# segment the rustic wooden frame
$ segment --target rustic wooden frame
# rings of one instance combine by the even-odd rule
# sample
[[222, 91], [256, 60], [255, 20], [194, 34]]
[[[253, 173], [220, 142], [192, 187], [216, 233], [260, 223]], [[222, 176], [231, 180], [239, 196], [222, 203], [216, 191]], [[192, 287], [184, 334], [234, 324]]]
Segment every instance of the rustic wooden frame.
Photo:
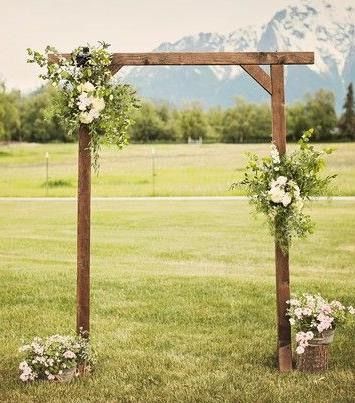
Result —
[[[172, 65], [178, 66], [193, 65], [239, 65], [262, 87], [271, 95], [272, 119], [272, 139], [282, 156], [286, 151], [286, 128], [284, 82], [284, 64], [297, 65], [314, 63], [314, 52], [187, 52], [183, 53], [171, 52], [167, 53], [114, 53], [110, 67], [113, 74], [117, 73], [123, 66], [149, 66]], [[82, 125], [79, 130], [78, 159], [78, 210], [77, 233], [77, 331], [83, 330], [88, 335], [90, 328], [90, 235], [91, 171], [90, 134], [86, 126]], [[281, 250], [279, 246], [275, 243], [276, 289], [277, 317], [277, 353], [279, 370], [283, 372], [292, 370], [291, 330], [286, 315], [287, 301], [290, 297], [289, 276], [289, 255]], [[259, 65], [270, 65], [270, 75], [264, 70]], [[49, 55], [50, 62], [58, 61], [58, 55]], [[69, 58], [69, 53], [60, 55]]]

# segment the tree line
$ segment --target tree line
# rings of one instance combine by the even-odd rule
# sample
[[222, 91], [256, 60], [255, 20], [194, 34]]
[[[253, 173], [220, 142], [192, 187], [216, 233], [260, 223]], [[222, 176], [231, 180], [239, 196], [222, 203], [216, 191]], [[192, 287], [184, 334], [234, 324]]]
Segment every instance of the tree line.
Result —
[[[154, 103], [147, 101], [142, 101], [141, 107], [135, 113], [135, 123], [130, 129], [130, 137], [132, 142], [142, 143], [161, 142], [187, 142], [188, 138], [195, 139], [202, 138], [204, 142], [246, 143], [251, 142], [266, 142], [270, 141], [271, 125], [271, 110], [269, 105], [250, 103], [238, 97], [233, 106], [225, 108], [215, 107], [204, 109], [199, 104], [194, 104], [180, 108], [164, 103]], [[70, 142], [76, 140], [66, 134], [56, 117], [47, 118], [46, 113], [46, 108], [52, 100], [56, 90], [51, 87], [44, 87], [28, 95], [23, 95], [18, 91], [7, 91], [4, 84], [0, 82], [0, 141], [51, 142]], [[335, 98], [333, 93], [325, 90], [321, 90], [311, 95], [307, 95], [303, 100], [292, 104], [287, 107], [287, 120], [288, 140], [297, 141], [305, 129], [315, 128], [315, 141], [355, 141], [355, 115], [353, 85], [349, 84], [342, 114], [338, 118], [335, 109]]]

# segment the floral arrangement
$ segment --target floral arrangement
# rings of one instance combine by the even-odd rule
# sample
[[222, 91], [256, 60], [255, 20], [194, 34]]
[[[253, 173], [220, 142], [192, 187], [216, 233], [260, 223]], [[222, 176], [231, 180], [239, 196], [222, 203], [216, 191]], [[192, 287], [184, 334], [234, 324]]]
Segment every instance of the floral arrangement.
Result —
[[64, 373], [70, 370], [75, 371], [78, 366], [83, 365], [92, 368], [96, 360], [96, 356], [91, 347], [87, 339], [81, 336], [59, 335], [53, 335], [44, 339], [36, 337], [29, 343], [23, 344], [19, 350], [24, 356], [24, 360], [19, 364], [20, 375], [20, 379], [24, 382], [32, 381], [37, 379], [60, 380]]
[[39, 52], [31, 49], [27, 49], [29, 57], [27, 61], [31, 63], [36, 63], [46, 71], [38, 77], [50, 82], [55, 87], [59, 89], [52, 105], [47, 109], [47, 117], [58, 116], [63, 125], [70, 135], [75, 135], [82, 124], [89, 128], [91, 136], [91, 142], [90, 147], [92, 152], [94, 168], [98, 169], [98, 161], [100, 146], [105, 142], [117, 145], [120, 148], [127, 143], [127, 130], [131, 123], [131, 112], [138, 107], [135, 91], [129, 85], [121, 84], [113, 78], [110, 68], [112, 56], [108, 49], [109, 45], [103, 42], [99, 42], [98, 46], [82, 46], [75, 49], [68, 58], [61, 56], [54, 47], [47, 46], [44, 53]]
[[333, 329], [346, 321], [349, 314], [354, 316], [355, 310], [352, 306], [346, 307], [337, 300], [328, 301], [318, 294], [316, 295], [304, 294], [299, 297], [295, 297], [286, 302], [290, 306], [287, 310], [287, 315], [292, 326], [295, 326], [298, 331], [296, 337], [297, 346], [296, 351], [299, 354], [303, 354], [310, 341], [316, 338], [321, 338], [324, 332]]
[[272, 143], [270, 157], [260, 158], [254, 154], [249, 154], [249, 161], [246, 167], [243, 180], [233, 184], [232, 188], [239, 186], [245, 187], [251, 202], [257, 212], [261, 212], [266, 215], [269, 227], [277, 242], [284, 252], [287, 252], [293, 238], [299, 237], [301, 238], [312, 232], [313, 225], [310, 216], [304, 213], [304, 202], [313, 196], [322, 195], [334, 176], [320, 177], [320, 173], [325, 164], [324, 155], [332, 153], [332, 148], [318, 151], [308, 143], [314, 129], [310, 129], [304, 133], [298, 143], [298, 148], [290, 154], [280, 155], [276, 146]]

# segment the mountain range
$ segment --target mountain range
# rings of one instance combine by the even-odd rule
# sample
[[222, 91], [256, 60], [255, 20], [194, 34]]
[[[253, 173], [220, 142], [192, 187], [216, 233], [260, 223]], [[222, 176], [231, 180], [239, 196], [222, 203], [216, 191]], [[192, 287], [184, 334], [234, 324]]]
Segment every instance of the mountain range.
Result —
[[[286, 92], [287, 102], [293, 102], [302, 98], [306, 93], [312, 93], [321, 88], [329, 89], [335, 93], [337, 109], [341, 108], [348, 84], [355, 79], [355, 9], [353, 0], [334, 1], [326, 0], [301, 0], [276, 12], [268, 23], [262, 26], [249, 25], [226, 34], [216, 33], [201, 33], [184, 37], [173, 43], [165, 42], [153, 50], [158, 52], [239, 51], [315, 51], [315, 65], [286, 67]], [[182, 105], [193, 102], [198, 102], [204, 106], [230, 106], [236, 97], [242, 97], [253, 102], [266, 102], [270, 97], [238, 66], [177, 66], [147, 67], [134, 67], [123, 73], [123, 79], [135, 86], [141, 96], [158, 101], [164, 100], [177, 105]]]

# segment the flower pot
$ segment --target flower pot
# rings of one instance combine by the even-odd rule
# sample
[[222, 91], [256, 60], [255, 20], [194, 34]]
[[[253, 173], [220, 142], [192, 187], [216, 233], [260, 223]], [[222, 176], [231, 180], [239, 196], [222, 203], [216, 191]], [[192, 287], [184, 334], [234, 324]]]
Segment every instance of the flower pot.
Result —
[[296, 366], [299, 371], [306, 372], [319, 372], [324, 371], [328, 369], [329, 349], [329, 344], [319, 344], [317, 345], [310, 345], [306, 347], [304, 353], [297, 355], [297, 364]]
[[78, 364], [76, 372], [76, 376], [81, 377], [81, 376], [85, 376], [91, 373], [92, 369], [90, 365], [85, 362], [85, 363]]
[[71, 368], [63, 370], [62, 374], [60, 374], [56, 375], [56, 381], [65, 383], [66, 382], [70, 382], [74, 377], [76, 373], [76, 367], [72, 367], [74, 368]]
[[327, 345], [332, 343], [334, 339], [335, 329], [327, 329], [329, 330], [324, 330], [322, 333], [318, 334], [316, 334], [314, 338], [310, 340], [309, 341], [309, 345], [314, 345], [312, 346], [319, 345]]

